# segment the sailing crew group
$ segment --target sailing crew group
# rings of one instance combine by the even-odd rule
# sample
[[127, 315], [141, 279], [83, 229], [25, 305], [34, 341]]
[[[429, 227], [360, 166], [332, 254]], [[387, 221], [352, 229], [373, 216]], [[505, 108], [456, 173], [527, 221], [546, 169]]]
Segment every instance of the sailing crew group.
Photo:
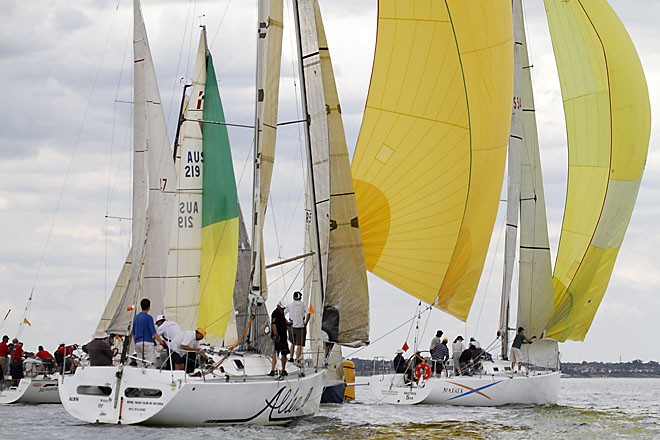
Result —
[[[407, 360], [403, 357], [404, 350], [400, 349], [396, 351], [396, 355], [392, 362], [394, 371], [399, 374], [406, 374], [407, 382], [411, 382], [418, 377], [413, 379], [413, 375], [420, 375], [425, 371], [414, 371], [418, 364], [429, 362], [430, 366], [428, 374], [433, 374], [437, 377], [442, 377], [445, 370], [445, 376], [456, 375], [471, 375], [480, 370], [482, 358], [492, 362], [492, 356], [482, 348], [480, 343], [472, 336], [467, 347], [463, 345], [464, 338], [459, 334], [452, 343], [450, 358], [449, 339], [443, 336], [443, 330], [438, 330], [432, 339], [429, 349], [430, 356], [427, 360], [418, 351]], [[531, 343], [531, 340], [525, 339], [525, 343]], [[518, 344], [519, 340], [515, 339], [514, 344]], [[520, 361], [519, 370], [522, 366], [522, 361]], [[451, 358], [451, 366], [447, 365]], [[403, 348], [408, 348], [406, 343]]]
[[9, 342], [9, 335], [3, 335], [0, 345], [0, 388], [7, 386], [18, 386], [20, 380], [26, 377], [34, 377], [39, 374], [47, 375], [56, 371], [61, 372], [66, 364], [70, 369], [75, 368], [76, 364], [73, 359], [77, 345], [69, 345], [61, 344], [55, 352], [55, 357], [40, 345], [37, 352], [27, 351], [23, 348], [24, 344], [17, 338], [13, 338], [12, 342]]
[[[487, 352], [475, 338], [471, 337], [467, 348], [463, 344], [464, 338], [459, 334], [452, 343], [452, 353], [451, 358], [448, 346], [448, 338], [442, 338], [443, 330], [438, 330], [432, 339], [429, 348], [430, 358], [426, 359], [418, 351], [407, 360], [403, 357], [404, 350], [400, 349], [396, 350], [396, 355], [392, 362], [395, 373], [405, 375], [406, 384], [417, 380], [424, 371], [419, 371], [418, 364], [430, 362], [429, 375], [435, 373], [435, 377], [441, 377], [446, 369], [446, 376], [450, 376], [450, 369], [453, 370], [453, 375], [466, 375], [470, 376], [482, 369], [481, 360], [493, 361], [493, 357]], [[533, 343], [536, 337], [527, 338], [524, 333], [524, 327], [519, 327], [511, 347], [510, 355], [511, 363], [511, 371], [514, 373], [522, 371], [523, 364], [522, 345]], [[445, 369], [450, 358], [452, 368]], [[402, 348], [407, 349], [407, 344]], [[514, 369], [517, 363], [518, 369]]]
[[[302, 350], [305, 345], [306, 335], [306, 327], [309, 321], [311, 314], [302, 301], [302, 294], [299, 290], [293, 293], [293, 301], [288, 305], [285, 300], [280, 300], [271, 315], [271, 338], [274, 344], [274, 347], [271, 366], [271, 370], [267, 375], [272, 376], [276, 375], [277, 356], [280, 355], [281, 359], [281, 368], [279, 372], [280, 376], [284, 376], [288, 375], [286, 368], [287, 360], [300, 366], [302, 365]], [[290, 347], [287, 340], [289, 336], [292, 338]], [[286, 319], [286, 314], [289, 314], [289, 320]]]

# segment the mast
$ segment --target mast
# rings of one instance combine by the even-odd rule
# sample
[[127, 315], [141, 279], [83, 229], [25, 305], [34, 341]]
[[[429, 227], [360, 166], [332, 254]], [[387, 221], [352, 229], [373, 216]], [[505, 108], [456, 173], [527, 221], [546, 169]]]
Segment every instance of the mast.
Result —
[[[298, 57], [299, 74], [301, 93], [301, 106], [303, 118], [306, 122], [304, 128], [305, 143], [307, 154], [308, 178], [308, 183], [310, 187], [309, 195], [311, 203], [311, 219], [313, 243], [313, 252], [315, 252], [316, 268], [319, 282], [317, 283], [320, 294], [321, 304], [323, 304], [325, 293], [325, 288], [322, 259], [322, 252], [319, 228], [319, 221], [318, 202], [316, 194], [315, 177], [313, 162], [313, 153], [310, 128], [311, 122], [308, 106], [308, 100], [306, 79], [304, 62], [305, 56], [303, 51], [302, 38], [302, 31], [300, 17], [301, 6], [298, 0], [293, 0], [293, 9]], [[303, 0], [303, 7], [309, 7], [307, 0]], [[321, 325], [320, 321], [317, 325]]]
[[261, 197], [261, 129], [260, 114], [263, 104], [263, 83], [260, 59], [263, 48], [262, 42], [265, 38], [266, 24], [262, 19], [263, 12], [263, 1], [259, 0], [258, 5], [258, 33], [257, 42], [255, 88], [255, 112], [254, 135], [253, 176], [252, 201], [252, 226], [251, 230], [252, 242], [250, 287], [248, 312], [249, 316], [264, 299], [261, 287], [262, 263], [262, 255], [261, 255], [263, 219], [260, 213]]
[[511, 123], [511, 128], [508, 151], [508, 168], [506, 222], [504, 264], [500, 311], [500, 320], [498, 334], [501, 338], [501, 357], [506, 360], [508, 356], [509, 339], [508, 335], [510, 315], [510, 295], [515, 261], [518, 230], [518, 219], [520, 200], [521, 165], [520, 160], [521, 145], [523, 141], [522, 117], [522, 62], [524, 42], [524, 34], [518, 19], [518, 12], [522, 6], [520, 0], [513, 0], [514, 68], [514, 82]]
[[[255, 103], [253, 183], [251, 228], [252, 232], [252, 249], [250, 261], [250, 280], [248, 308], [248, 315], [256, 315], [259, 307], [264, 304], [267, 294], [267, 288], [264, 258], [263, 229], [270, 189], [276, 142], [277, 118], [279, 102], [279, 90], [283, 21], [283, 0], [259, 0], [258, 4]], [[250, 333], [247, 338], [248, 345], [256, 343], [259, 334], [264, 334], [259, 329], [258, 319], [255, 319]]]

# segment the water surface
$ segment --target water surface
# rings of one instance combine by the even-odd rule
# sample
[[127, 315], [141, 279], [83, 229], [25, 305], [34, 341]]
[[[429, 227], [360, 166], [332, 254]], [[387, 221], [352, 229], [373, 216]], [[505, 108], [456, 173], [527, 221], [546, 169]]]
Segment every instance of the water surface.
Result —
[[366, 387], [358, 388], [357, 401], [351, 404], [322, 406], [318, 416], [284, 427], [265, 427], [243, 426], [187, 428], [160, 428], [137, 426], [91, 425], [81, 423], [69, 416], [61, 405], [19, 406], [0, 406], [0, 416], [3, 420], [2, 438], [60, 438], [64, 439], [95, 438], [102, 440], [137, 438], [141, 440], [154, 439], [222, 438], [229, 439], [334, 439], [338, 440], [375, 438], [386, 439], [426, 439], [437, 438], [460, 439], [550, 439], [565, 438], [594, 439], [627, 438], [635, 439], [660, 438], [660, 379], [614, 379], [562, 379], [558, 404], [550, 406], [517, 405], [493, 408], [478, 408], [443, 406], [397, 406], [376, 404]]

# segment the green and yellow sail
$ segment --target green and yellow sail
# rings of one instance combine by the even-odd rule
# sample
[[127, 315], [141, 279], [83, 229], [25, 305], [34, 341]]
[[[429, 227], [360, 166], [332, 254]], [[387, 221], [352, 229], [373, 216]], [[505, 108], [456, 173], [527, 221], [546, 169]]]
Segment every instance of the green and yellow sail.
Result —
[[200, 296], [197, 321], [198, 326], [206, 328], [209, 335], [223, 338], [231, 311], [238, 257], [238, 235], [239, 223], [237, 194], [228, 134], [225, 125], [219, 124], [225, 122], [224, 114], [211, 55], [207, 55], [206, 91], [204, 96], [203, 125], [203, 144], [202, 237], [202, 246], [200, 276]]

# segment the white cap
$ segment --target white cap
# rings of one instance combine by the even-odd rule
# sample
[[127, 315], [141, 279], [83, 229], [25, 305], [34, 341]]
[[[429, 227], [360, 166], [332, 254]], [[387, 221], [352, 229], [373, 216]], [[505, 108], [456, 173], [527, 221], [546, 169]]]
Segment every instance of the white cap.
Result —
[[283, 299], [279, 301], [277, 305], [278, 307], [285, 308], [287, 307], [286, 301]]
[[157, 322], [161, 320], [166, 320], [166, 317], [163, 315], [157, 315], [155, 322]]
[[108, 334], [104, 331], [102, 331], [96, 330], [93, 335], [93, 339], [104, 339], [108, 337]]

